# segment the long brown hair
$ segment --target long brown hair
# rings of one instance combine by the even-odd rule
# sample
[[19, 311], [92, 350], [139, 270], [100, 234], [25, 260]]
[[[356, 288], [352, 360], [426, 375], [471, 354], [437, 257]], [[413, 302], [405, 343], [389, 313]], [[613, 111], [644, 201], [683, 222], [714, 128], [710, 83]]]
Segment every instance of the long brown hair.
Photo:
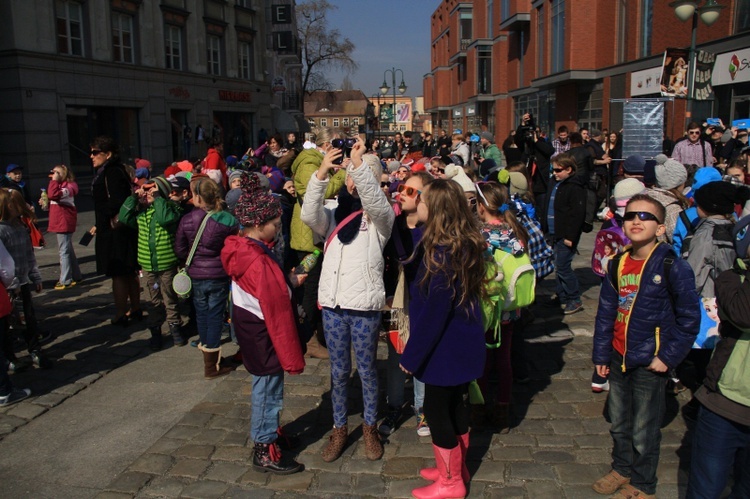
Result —
[[25, 200], [22, 193], [17, 190], [13, 189], [8, 193], [10, 194], [9, 205], [11, 214], [9, 218], [19, 217], [23, 216], [36, 223], [37, 218], [34, 212], [30, 209]]
[[0, 188], [0, 221], [9, 221], [14, 218], [15, 214], [13, 212], [10, 205], [10, 194], [9, 190], [4, 188]]
[[[468, 311], [473, 310], [484, 297], [485, 263], [484, 251], [486, 244], [481, 234], [477, 218], [472, 212], [459, 184], [450, 180], [435, 179], [423, 191], [421, 202], [426, 203], [429, 215], [424, 227], [423, 237], [419, 245], [424, 252], [423, 261], [426, 271], [419, 285], [424, 291], [428, 288], [431, 277], [441, 273], [446, 275], [454, 299], [458, 297], [458, 306]], [[451, 259], [450, 263], [437, 256], [444, 250]]]
[[[505, 185], [492, 181], [479, 184], [482, 196], [478, 196], [478, 200], [491, 214], [496, 215], [504, 221], [512, 229], [516, 236], [522, 243], [524, 247], [527, 247], [529, 237], [527, 232], [523, 226], [519, 223], [515, 215], [508, 205], [510, 198], [508, 189]], [[500, 208], [505, 205], [505, 210], [500, 214]], [[485, 199], [488, 204], [485, 204]]]

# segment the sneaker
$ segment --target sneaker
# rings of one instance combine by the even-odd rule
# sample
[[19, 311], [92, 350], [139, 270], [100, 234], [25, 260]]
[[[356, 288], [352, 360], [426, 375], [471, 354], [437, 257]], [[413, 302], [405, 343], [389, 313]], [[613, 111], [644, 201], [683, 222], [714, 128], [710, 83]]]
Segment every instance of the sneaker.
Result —
[[390, 435], [396, 430], [398, 422], [400, 418], [401, 412], [400, 410], [389, 407], [389, 412], [381, 423], [378, 428], [378, 432], [383, 435], [386, 436]]
[[431, 432], [425, 418], [424, 413], [420, 411], [417, 415], [417, 432], [418, 436], [425, 437], [430, 436]]
[[10, 394], [4, 396], [0, 396], [0, 407], [3, 407], [11, 405], [21, 401], [25, 399], [31, 395], [31, 389], [25, 389], [13, 388]]
[[624, 477], [614, 470], [611, 471], [595, 482], [592, 486], [593, 490], [598, 493], [604, 495], [613, 494], [623, 486], [629, 484], [631, 478], [627, 477]]
[[76, 281], [71, 281], [68, 285], [64, 284], [60, 282], [57, 282], [54, 287], [55, 290], [62, 290], [74, 287], [77, 284]]
[[610, 390], [610, 386], [608, 381], [603, 382], [605, 383], [591, 383], [591, 389], [593, 393], [601, 393]]
[[43, 369], [49, 369], [53, 367], [53, 362], [49, 358], [45, 356], [39, 351], [33, 351], [30, 355], [33, 365], [38, 368]]
[[583, 310], [583, 305], [581, 301], [579, 300], [580, 301], [570, 302], [565, 306], [564, 311], [563, 310], [564, 315], [570, 315], [578, 312]]

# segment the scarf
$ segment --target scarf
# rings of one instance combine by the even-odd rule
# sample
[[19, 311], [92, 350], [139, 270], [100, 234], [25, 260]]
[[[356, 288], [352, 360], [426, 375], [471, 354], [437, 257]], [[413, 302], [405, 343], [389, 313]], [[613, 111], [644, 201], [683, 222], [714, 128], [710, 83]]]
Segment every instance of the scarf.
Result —
[[[337, 226], [353, 212], [362, 209], [362, 204], [360, 199], [355, 197], [350, 194], [344, 185], [339, 192], [338, 197], [338, 206], [334, 213], [334, 218]], [[337, 235], [342, 244], [346, 245], [352, 242], [358, 233], [362, 220], [363, 214], [360, 214], [340, 229]]]

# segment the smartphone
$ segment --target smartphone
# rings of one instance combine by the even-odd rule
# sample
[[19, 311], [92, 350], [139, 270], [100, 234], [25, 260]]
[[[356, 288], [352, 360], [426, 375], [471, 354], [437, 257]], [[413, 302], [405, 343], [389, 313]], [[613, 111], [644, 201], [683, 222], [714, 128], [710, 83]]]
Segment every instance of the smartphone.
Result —
[[80, 238], [79, 244], [83, 246], [88, 246], [93, 239], [94, 236], [89, 232], [85, 232], [81, 239]]

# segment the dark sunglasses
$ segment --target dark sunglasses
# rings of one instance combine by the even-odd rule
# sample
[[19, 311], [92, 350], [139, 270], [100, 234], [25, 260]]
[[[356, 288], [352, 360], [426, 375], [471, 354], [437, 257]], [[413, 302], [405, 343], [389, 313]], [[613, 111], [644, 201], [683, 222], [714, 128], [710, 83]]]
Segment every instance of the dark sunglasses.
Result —
[[102, 153], [102, 151], [97, 149], [93, 149], [90, 151], [90, 155], [94, 156], [98, 155]]
[[391, 182], [381, 182], [380, 184], [381, 188], [383, 187], [390, 186], [391, 184]]
[[353, 138], [348, 138], [344, 139], [331, 139], [331, 143], [334, 148], [343, 149], [343, 148], [350, 149], [356, 144], [357, 140]]
[[553, 172], [557, 173], [561, 173], [562, 172], [566, 169], [564, 168], [553, 168]]
[[658, 224], [662, 224], [657, 217], [651, 213], [647, 212], [639, 211], [628, 211], [623, 216], [623, 221], [633, 221], [637, 217], [642, 221], [654, 221]]
[[409, 197], [414, 197], [422, 194], [422, 191], [410, 186], [406, 186], [405, 184], [400, 184], [397, 189], [398, 193], [402, 193]]
[[689, 131], [688, 134], [691, 135], [700, 135], [701, 132], [699, 131]]

